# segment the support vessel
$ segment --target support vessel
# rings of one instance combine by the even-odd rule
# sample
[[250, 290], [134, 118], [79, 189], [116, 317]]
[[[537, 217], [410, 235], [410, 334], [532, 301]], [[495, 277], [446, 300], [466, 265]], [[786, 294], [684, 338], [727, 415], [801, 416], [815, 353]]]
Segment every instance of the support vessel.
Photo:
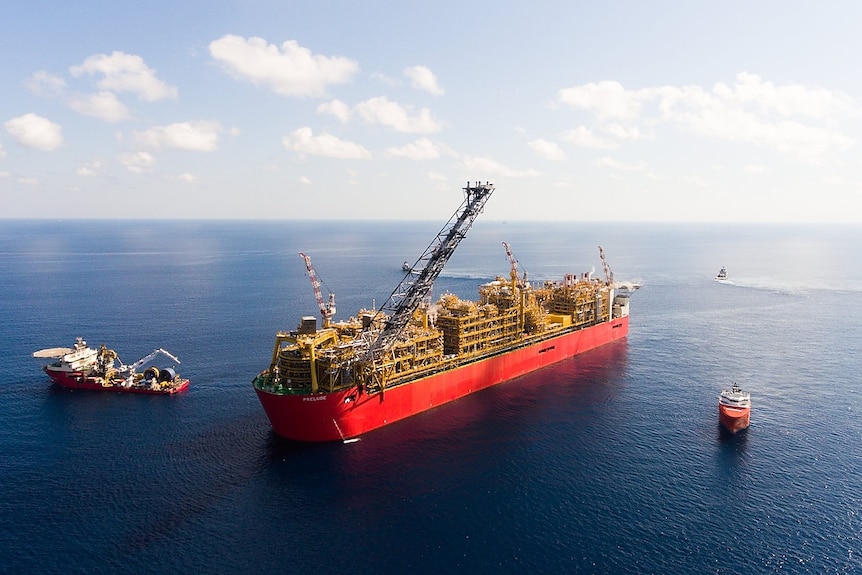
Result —
[[82, 338], [78, 337], [72, 348], [59, 347], [40, 350], [33, 353], [34, 357], [46, 360], [53, 360], [43, 365], [43, 369], [55, 384], [66, 388], [148, 394], [170, 395], [185, 390], [189, 385], [189, 380], [180, 377], [176, 372], [174, 367], [159, 368], [152, 365], [139, 374], [138, 369], [160, 355], [164, 355], [179, 365], [179, 359], [160, 347], [131, 365], [125, 365], [119, 359], [115, 351], [102, 345], [98, 349], [89, 347]]

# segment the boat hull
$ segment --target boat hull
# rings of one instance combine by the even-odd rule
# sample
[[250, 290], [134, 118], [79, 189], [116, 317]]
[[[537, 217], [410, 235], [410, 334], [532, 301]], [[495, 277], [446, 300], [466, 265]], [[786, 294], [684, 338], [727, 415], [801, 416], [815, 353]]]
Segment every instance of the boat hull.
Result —
[[256, 392], [276, 434], [287, 439], [309, 442], [337, 441], [352, 438], [475, 392], [566, 359], [627, 336], [629, 325], [628, 315], [601, 324], [573, 331], [523, 347], [490, 356], [456, 368], [393, 387], [372, 395], [359, 394], [355, 388], [336, 392], [305, 395], [276, 394], [255, 387]]
[[102, 378], [89, 377], [80, 372], [52, 370], [48, 366], [44, 370], [55, 384], [66, 388], [99, 391], [110, 391], [154, 395], [171, 395], [186, 390], [189, 385], [189, 379], [182, 379], [179, 384], [167, 388], [155, 389], [139, 386], [126, 387], [118, 383], [105, 382]]
[[723, 405], [719, 403], [719, 421], [722, 426], [733, 434], [749, 427], [750, 423], [750, 408], [742, 408]]

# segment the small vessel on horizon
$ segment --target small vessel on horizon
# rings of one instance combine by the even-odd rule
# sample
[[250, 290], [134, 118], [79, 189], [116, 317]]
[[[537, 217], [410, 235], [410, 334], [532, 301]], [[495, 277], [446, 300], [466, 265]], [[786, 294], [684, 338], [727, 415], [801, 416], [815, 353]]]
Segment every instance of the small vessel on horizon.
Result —
[[749, 427], [750, 423], [750, 411], [751, 407], [750, 392], [742, 390], [738, 384], [734, 382], [731, 389], [723, 389], [719, 396], [719, 421], [721, 425], [731, 433], [735, 433]]
[[150, 394], [173, 394], [185, 390], [189, 385], [189, 380], [181, 378], [176, 372], [174, 367], [160, 368], [153, 366], [148, 367], [142, 374], [136, 370], [162, 353], [179, 365], [180, 361], [166, 350], [159, 348], [131, 365], [125, 365], [119, 359], [115, 351], [101, 345], [98, 349], [90, 348], [82, 338], [78, 336], [73, 348], [54, 347], [33, 352], [33, 357], [41, 359], [56, 360], [43, 365], [43, 370], [55, 384], [68, 388]]
[[728, 278], [726, 269], [723, 265], [717, 274], [714, 279], [716, 281], [726, 281]]
[[402, 271], [407, 272], [411, 271], [412, 268], [411, 267], [409, 263], [405, 260], [402, 265]]

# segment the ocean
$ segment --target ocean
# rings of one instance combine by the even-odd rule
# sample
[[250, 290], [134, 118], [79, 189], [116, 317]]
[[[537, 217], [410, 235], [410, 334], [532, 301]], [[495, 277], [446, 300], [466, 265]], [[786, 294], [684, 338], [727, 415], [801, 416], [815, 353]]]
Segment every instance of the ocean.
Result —
[[[295, 444], [274, 436], [250, 383], [269, 364], [276, 331], [294, 329], [303, 315], [318, 315], [312, 288], [298, 251], [310, 255], [325, 294], [336, 293], [337, 319], [384, 303], [402, 277], [401, 263], [417, 259], [443, 222], [3, 221], [0, 230], [0, 335], [5, 357], [0, 375], [0, 557], [4, 573], [609, 573], [859, 573], [862, 569], [862, 260], [859, 226], [504, 222], [479, 219], [447, 265], [433, 290], [474, 298], [478, 284], [509, 273], [503, 240], [509, 243], [521, 269], [534, 281], [602, 269], [597, 246], [602, 246], [616, 279], [643, 284], [633, 297], [628, 338], [375, 431], [352, 444]], [[104, 342], [129, 364], [162, 346], [182, 360], [177, 370], [192, 386], [178, 396], [147, 396], [62, 389], [51, 385], [32, 352], [47, 347], [70, 346], [79, 335], [94, 347]], [[751, 428], [731, 437], [717, 423], [717, 393], [735, 381], [752, 393]], [[712, 281], [721, 266], [727, 266], [730, 283]]]

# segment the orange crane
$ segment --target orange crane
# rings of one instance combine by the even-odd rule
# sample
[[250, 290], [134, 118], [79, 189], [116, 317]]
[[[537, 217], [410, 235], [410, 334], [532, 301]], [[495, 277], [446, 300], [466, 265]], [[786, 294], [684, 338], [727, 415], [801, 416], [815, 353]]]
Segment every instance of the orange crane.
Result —
[[318, 280], [317, 275], [312, 265], [310, 257], [300, 251], [299, 255], [304, 260], [314, 292], [322, 318], [324, 328], [330, 327], [330, 321], [336, 311], [335, 300], [335, 294], [330, 292], [328, 302], [324, 302], [320, 288], [321, 282]]

